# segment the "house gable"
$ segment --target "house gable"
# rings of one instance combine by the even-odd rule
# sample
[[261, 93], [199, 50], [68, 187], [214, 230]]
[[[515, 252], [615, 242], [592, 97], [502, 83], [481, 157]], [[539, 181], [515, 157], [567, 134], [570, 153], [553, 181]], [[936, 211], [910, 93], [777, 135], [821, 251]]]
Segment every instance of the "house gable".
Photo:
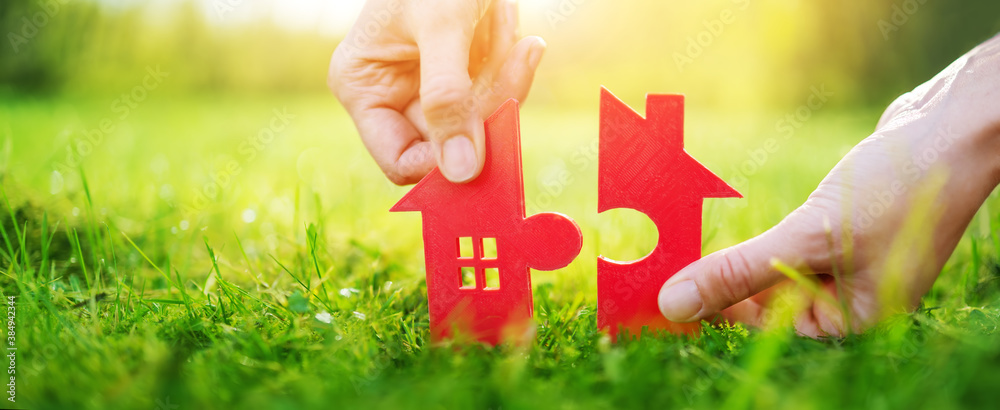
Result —
[[[435, 339], [450, 338], [455, 329], [480, 341], [495, 344], [505, 339], [505, 334], [523, 334], [532, 313], [530, 269], [555, 270], [568, 265], [579, 253], [582, 246], [582, 234], [575, 222], [563, 215], [544, 212], [525, 219], [525, 212], [520, 144], [518, 103], [510, 99], [485, 121], [485, 163], [482, 173], [473, 181], [463, 184], [450, 183], [436, 168], [423, 179], [392, 208], [394, 212], [417, 211], [422, 213], [425, 260], [431, 333]], [[461, 252], [463, 240], [471, 242], [472, 251], [465, 255]], [[488, 257], [485, 244], [486, 239], [494, 245], [494, 255]], [[490, 286], [490, 277], [494, 278], [494, 286]]]
[[[436, 167], [412, 188], [390, 211], [395, 212], [415, 211], [448, 215], [464, 215], [463, 219], [476, 219], [480, 222], [488, 222], [497, 215], [524, 218], [524, 206], [523, 182], [521, 174], [520, 140], [518, 102], [511, 98], [485, 121], [486, 144], [484, 169], [475, 180], [462, 184], [456, 184], [447, 180]], [[511, 136], [504, 139], [497, 136]]]
[[620, 207], [640, 209], [642, 202], [663, 200], [655, 194], [664, 192], [698, 198], [742, 197], [739, 193], [684, 151], [684, 96], [648, 94], [645, 119], [602, 86], [601, 103], [599, 166], [599, 212]]
[[645, 329], [678, 332], [696, 332], [699, 325], [670, 323], [659, 313], [657, 299], [660, 287], [677, 271], [701, 256], [702, 201], [708, 197], [740, 197], [739, 193], [685, 152], [683, 147], [684, 127], [684, 98], [679, 95], [647, 95], [646, 118], [642, 117], [606, 90], [602, 89], [601, 103], [598, 200], [599, 212], [619, 208], [631, 208], [643, 213], [656, 225], [659, 238], [656, 246], [650, 254], [636, 261], [620, 262], [601, 256], [598, 260], [598, 327], [608, 331], [615, 340], [620, 333], [637, 336]]

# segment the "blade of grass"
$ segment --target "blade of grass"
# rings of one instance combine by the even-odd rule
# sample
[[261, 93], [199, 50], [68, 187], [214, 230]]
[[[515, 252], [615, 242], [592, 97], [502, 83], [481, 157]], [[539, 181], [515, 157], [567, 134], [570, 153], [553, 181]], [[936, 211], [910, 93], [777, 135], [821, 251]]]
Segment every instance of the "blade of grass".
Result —
[[849, 336], [852, 332], [850, 311], [843, 283], [844, 279], [840, 269], [840, 264], [837, 258], [832, 230], [832, 226], [828, 217], [824, 214], [823, 223], [828, 244], [828, 249], [832, 271], [835, 283], [837, 295], [841, 295], [842, 299], [835, 305], [839, 307], [842, 316], [846, 325], [845, 336]]
[[22, 269], [27, 273], [32, 271], [31, 267], [30, 254], [26, 240], [26, 238], [28, 231], [29, 221], [26, 220], [24, 223], [24, 228], [20, 232], [19, 242], [20, 252], [22, 260]]
[[961, 285], [962, 305], [968, 306], [970, 302], [969, 297], [970, 288], [974, 289], [976, 283], [978, 283], [978, 275], [980, 268], [980, 259], [978, 241], [975, 234], [969, 234], [971, 249], [971, 263], [967, 266], [963, 275]]
[[[10, 240], [9, 235], [4, 224], [0, 221], [0, 233], [2, 236], [7, 249], [7, 253], [12, 263], [12, 270], [16, 273], [20, 272], [19, 266], [16, 259], [16, 253]], [[18, 226], [15, 215], [6, 195], [5, 189], [0, 185], [0, 194], [8, 211], [12, 226], [18, 230]], [[15, 232], [15, 239], [21, 235], [17, 232]]]
[[320, 287], [325, 295], [327, 292], [325, 284], [319, 265], [318, 258], [316, 253], [318, 237], [318, 230], [314, 224], [310, 224], [306, 229], [307, 233], [307, 245], [312, 260], [312, 264], [316, 274], [320, 282]]
[[[169, 284], [177, 288], [185, 302], [185, 305], [191, 317], [195, 317], [194, 312], [190, 305], [190, 301], [186, 292], [181, 288], [180, 284], [174, 282], [173, 279], [157, 266], [131, 239], [128, 235], [123, 232], [121, 233], [133, 247], [158, 273], [160, 273]], [[144, 284], [143, 286], [143, 295], [144, 293]]]
[[10, 271], [15, 273], [19, 272], [18, 265], [16, 259], [16, 254], [10, 241], [9, 236], [5, 227], [1, 221], [0, 224], [0, 233], [2, 236], [7, 247], [7, 251], [5, 252], [5, 256], [10, 260], [11, 266]]
[[167, 299], [145, 299], [146, 302], [150, 302], [166, 304], [177, 305], [185, 305], [187, 304], [183, 301], [179, 300]]
[[238, 235], [234, 231], [234, 236], [236, 240], [241, 253], [245, 260], [247, 264], [250, 275], [258, 284], [266, 288], [270, 287], [269, 285], [257, 277], [256, 273], [253, 268], [253, 266], [244, 248]]
[[[51, 251], [51, 246], [55, 236], [58, 231], [59, 226], [62, 221], [56, 221], [55, 225], [52, 229], [50, 233], [48, 233], [49, 236], [47, 241], [45, 241], [44, 246], [45, 252], [43, 252], [43, 256], [47, 262], [49, 269], [50, 273], [49, 278], [50, 282], [55, 276], [55, 264], [51, 262], [51, 257], [48, 255]], [[43, 236], [44, 238], [44, 231]]]
[[790, 266], [773, 257], [770, 264], [776, 269], [812, 295], [817, 297], [821, 300], [834, 306], [838, 306], [841, 303], [836, 300], [830, 294], [819, 287], [816, 281], [810, 279]]
[[85, 260], [83, 254], [82, 247], [79, 240], [78, 234], [75, 228], [70, 231], [67, 231], [67, 235], [76, 251], [77, 255], [80, 259], [80, 263], [86, 283], [88, 292], [92, 292], [92, 287], [89, 274], [87, 269]]
[[[219, 284], [219, 287], [222, 292], [230, 301], [230, 306], [239, 306], [244, 312], [248, 312], [242, 304], [237, 302], [237, 301], [231, 292], [229, 288], [234, 287], [224, 279], [219, 268], [216, 255], [213, 249], [208, 242], [208, 238], [203, 236], [203, 240], [211, 260], [212, 266]], [[220, 296], [220, 306], [223, 304]]]
[[120, 297], [122, 281], [121, 280], [118, 273], [118, 266], [116, 253], [114, 248], [113, 237], [111, 234], [109, 225], [105, 224], [105, 233], [107, 237], [108, 247], [111, 253], [113, 274], [115, 279], [115, 295], [116, 317], [116, 323], [119, 319], [117, 314], [120, 309]]
[[273, 256], [274, 255], [269, 255], [272, 259], [276, 263], [287, 273], [291, 276], [305, 289], [307, 294], [314, 296], [329, 310], [333, 310], [328, 299], [323, 301], [323, 298], [309, 286], [297, 277], [284, 265]]
[[93, 201], [91, 193], [84, 169], [81, 164], [78, 171], [80, 175], [82, 185], [85, 195], [86, 201], [87, 215], [86, 219], [87, 223], [87, 234], [91, 248], [92, 261], [96, 264], [102, 259], [99, 255], [105, 255], [103, 247], [103, 243], [98, 240], [99, 235], [94, 217], [94, 212]]
[[38, 275], [41, 275], [45, 271], [49, 258], [49, 250], [50, 242], [45, 238], [48, 234], [48, 213], [44, 211], [41, 225], [40, 240], [41, 258]]
[[311, 293], [310, 286], [302, 281], [296, 276], [284, 265], [279, 261], [272, 255], [268, 255], [273, 261], [294, 279], [305, 289], [307, 293]]

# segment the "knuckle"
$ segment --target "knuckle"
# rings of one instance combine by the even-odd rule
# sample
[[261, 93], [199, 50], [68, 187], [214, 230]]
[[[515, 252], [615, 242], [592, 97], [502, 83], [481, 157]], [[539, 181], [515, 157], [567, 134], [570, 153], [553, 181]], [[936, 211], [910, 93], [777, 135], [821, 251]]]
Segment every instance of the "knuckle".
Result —
[[418, 12], [412, 18], [417, 27], [418, 34], [429, 35], [455, 35], [457, 30], [464, 35], [471, 35], [475, 28], [475, 24], [485, 12], [488, 7], [489, 0], [478, 0], [474, 2], [464, 1], [457, 2], [453, 1], [431, 0], [414, 0], [411, 5], [411, 9]]
[[400, 164], [395, 164], [395, 166], [387, 167], [383, 167], [383, 172], [389, 181], [398, 186], [406, 186], [415, 183], [420, 177], [415, 176], [413, 172], [407, 172], [412, 170], [406, 168], [398, 165]]
[[793, 248], [796, 257], [801, 258], [800, 262], [808, 266], [819, 267], [823, 269], [833, 263], [839, 263], [844, 261], [845, 252], [843, 240], [848, 235], [854, 237], [859, 231], [857, 226], [850, 222], [845, 223], [838, 208], [841, 199], [838, 192], [828, 189], [817, 189], [810, 197], [804, 205], [794, 211], [779, 225], [782, 229], [781, 238], [795, 238], [789, 241], [779, 238], [786, 248]]
[[440, 76], [430, 78], [424, 83], [421, 92], [421, 100], [422, 106], [425, 112], [437, 112], [450, 110], [456, 106], [461, 104], [470, 97], [469, 87], [463, 87], [463, 84], [459, 84], [453, 79]]
[[445, 84], [441, 82], [432, 82], [425, 85], [421, 93], [421, 102], [424, 114], [428, 122], [435, 126], [458, 126], [471, 110], [469, 106], [475, 106], [470, 102], [473, 100], [467, 88], [450, 84]]
[[743, 299], [749, 296], [752, 290], [751, 284], [749, 280], [749, 264], [741, 250], [735, 248], [721, 255], [721, 261], [717, 264], [715, 275], [711, 275], [714, 279], [714, 288], [719, 290], [715, 306], [724, 307]]
[[391, 170], [384, 171], [384, 172], [389, 181], [398, 186], [406, 186], [411, 184], [414, 182], [412, 178]]
[[399, 186], [404, 186], [413, 184], [417, 182], [427, 174], [432, 169], [435, 164], [433, 156], [430, 151], [428, 145], [423, 145], [422, 148], [412, 149], [406, 151], [393, 163], [383, 167], [383, 171], [387, 178], [393, 183]]
[[877, 125], [878, 129], [891, 122], [902, 113], [911, 109], [917, 96], [911, 91], [903, 94], [896, 98], [886, 109], [883, 113]]

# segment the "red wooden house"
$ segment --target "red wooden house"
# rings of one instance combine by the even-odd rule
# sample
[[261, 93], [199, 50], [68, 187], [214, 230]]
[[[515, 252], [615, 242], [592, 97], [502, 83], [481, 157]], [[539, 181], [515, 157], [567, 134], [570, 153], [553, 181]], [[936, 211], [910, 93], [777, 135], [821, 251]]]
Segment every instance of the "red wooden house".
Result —
[[669, 322], [659, 312], [657, 298], [662, 285], [675, 273], [701, 256], [702, 207], [704, 198], [742, 197], [739, 193], [685, 152], [683, 143], [684, 99], [683, 95], [647, 95], [645, 119], [606, 90], [602, 88], [599, 151], [598, 212], [619, 208], [631, 208], [646, 214], [657, 227], [659, 239], [652, 253], [637, 261], [620, 263], [600, 256], [598, 263], [598, 327], [610, 332], [614, 338], [623, 330], [636, 337], [646, 325], [652, 330], [664, 329], [676, 332], [693, 332], [698, 325], [682, 325]]
[[493, 345], [506, 340], [521, 340], [530, 329], [533, 306], [529, 269], [554, 270], [566, 266], [578, 255], [582, 244], [582, 233], [572, 220], [560, 214], [544, 213], [525, 218], [525, 209], [520, 148], [518, 105], [515, 100], [508, 100], [485, 122], [486, 146], [485, 166], [479, 177], [467, 184], [455, 184], [446, 180], [436, 169], [424, 178], [393, 207], [392, 211], [418, 211], [422, 213], [423, 234], [431, 332], [435, 340], [452, 337], [459, 333]]

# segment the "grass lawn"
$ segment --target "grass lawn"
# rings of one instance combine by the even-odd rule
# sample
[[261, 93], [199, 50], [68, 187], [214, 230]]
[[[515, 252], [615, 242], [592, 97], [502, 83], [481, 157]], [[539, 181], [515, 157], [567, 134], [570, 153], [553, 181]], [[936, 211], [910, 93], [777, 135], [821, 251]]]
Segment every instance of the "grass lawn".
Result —
[[[201, 98], [154, 95], [126, 113], [114, 109], [113, 99], [7, 97], [0, 100], [0, 172], [4, 193], [0, 263], [2, 298], [16, 297], [16, 402], [0, 406], [31, 409], [458, 408], [508, 409], [529, 408], [947, 408], [995, 406], [1000, 378], [999, 200], [995, 194], [977, 216], [922, 307], [914, 313], [896, 315], [865, 334], [820, 341], [798, 337], [786, 326], [764, 330], [705, 323], [699, 339], [658, 334], [614, 345], [596, 329], [596, 256], [634, 260], [652, 249], [657, 233], [649, 220], [629, 210], [596, 215], [597, 89], [590, 110], [568, 111], [528, 104], [522, 111], [524, 174], [528, 212], [559, 211], [574, 217], [585, 234], [581, 256], [565, 270], [533, 273], [537, 335], [534, 343], [525, 347], [431, 346], [418, 214], [389, 214], [388, 209], [407, 189], [389, 184], [368, 157], [351, 124], [332, 97]], [[871, 130], [880, 113], [820, 110], [786, 134], [775, 127], [783, 112], [718, 113], [688, 98], [687, 150], [746, 195], [746, 200], [708, 200], [705, 209], [705, 253], [728, 246], [764, 231], [801, 203], [836, 161]], [[777, 138], [777, 150], [762, 151], [768, 138]], [[112, 132], [82, 133], [102, 126]]]

